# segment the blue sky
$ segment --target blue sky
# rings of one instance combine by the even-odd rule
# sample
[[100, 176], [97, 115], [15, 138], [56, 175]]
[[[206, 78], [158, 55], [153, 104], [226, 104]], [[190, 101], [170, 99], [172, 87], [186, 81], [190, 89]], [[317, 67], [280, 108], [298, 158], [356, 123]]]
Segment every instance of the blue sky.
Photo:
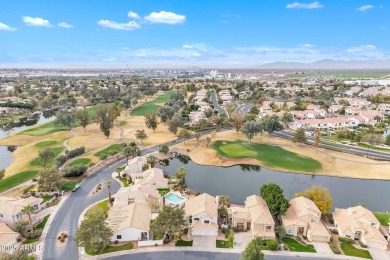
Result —
[[268, 62], [281, 61], [310, 62], [323, 59], [381, 59], [390, 58], [390, 3], [385, 0], [325, 0], [321, 1], [251, 0], [98, 0], [91, 1], [71, 0], [15, 0], [3, 2], [0, 11], [0, 66], [81, 66], [134, 67], [182, 67], [191, 66], [214, 67], [251, 67]]

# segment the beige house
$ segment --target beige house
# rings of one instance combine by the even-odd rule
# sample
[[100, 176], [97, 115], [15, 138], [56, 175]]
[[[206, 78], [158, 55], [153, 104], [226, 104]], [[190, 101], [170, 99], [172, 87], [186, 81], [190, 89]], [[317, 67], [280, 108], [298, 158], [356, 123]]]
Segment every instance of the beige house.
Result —
[[388, 242], [380, 230], [382, 229], [380, 223], [375, 216], [371, 211], [361, 206], [357, 206], [346, 209], [338, 209], [336, 208], [333, 214], [334, 223], [338, 230], [340, 236], [352, 239], [359, 240], [365, 244], [369, 247], [387, 250]]
[[118, 240], [119, 242], [124, 241], [132, 241], [149, 240], [149, 236], [151, 217], [151, 209], [149, 205], [140, 203], [134, 203], [121, 207], [114, 207], [108, 211], [108, 217], [106, 221], [114, 233], [111, 239], [113, 241]]
[[17, 239], [19, 236], [19, 234], [8, 227], [5, 223], [1, 222], [0, 223], [0, 246], [12, 246], [17, 244]]
[[331, 236], [329, 231], [321, 221], [321, 212], [315, 204], [314, 202], [304, 197], [298, 197], [290, 200], [290, 206], [286, 213], [282, 218], [282, 225], [286, 230], [287, 234], [295, 236], [306, 236], [310, 241], [317, 242], [326, 242], [330, 241]]
[[191, 237], [196, 236], [200, 236], [215, 237], [215, 240], [218, 234], [218, 210], [216, 198], [208, 194], [205, 193], [190, 199], [185, 202], [184, 211], [185, 209], [185, 217], [188, 222], [189, 226], [188, 236]]
[[229, 219], [231, 222], [232, 226], [236, 227], [242, 230], [250, 230], [253, 238], [260, 238], [264, 240], [275, 239], [275, 231], [274, 233], [275, 224], [274, 220], [270, 212], [268, 207], [265, 202], [262, 198], [256, 195], [253, 195], [246, 198], [245, 203], [245, 207], [241, 207], [236, 205], [231, 206], [228, 210]]
[[[5, 223], [8, 225], [13, 225], [15, 222], [23, 220], [28, 220], [28, 216], [21, 213], [22, 209], [26, 206], [29, 205], [33, 206], [36, 210], [41, 210], [41, 204], [43, 200], [42, 198], [31, 197], [24, 199], [4, 197], [0, 197], [0, 221]], [[32, 220], [33, 224], [37, 221], [33, 215]]]

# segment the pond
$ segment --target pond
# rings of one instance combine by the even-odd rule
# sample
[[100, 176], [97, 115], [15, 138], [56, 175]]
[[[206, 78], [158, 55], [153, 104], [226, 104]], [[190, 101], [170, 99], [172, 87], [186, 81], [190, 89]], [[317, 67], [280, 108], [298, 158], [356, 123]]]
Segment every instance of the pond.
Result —
[[255, 194], [259, 195], [259, 188], [264, 184], [275, 183], [283, 188], [285, 196], [289, 199], [293, 198], [295, 193], [300, 192], [311, 187], [313, 185], [320, 185], [329, 189], [334, 201], [333, 207], [344, 208], [361, 204], [373, 211], [390, 211], [390, 181], [369, 180], [345, 178], [287, 173], [273, 171], [259, 166], [241, 165], [229, 167], [223, 167], [205, 166], [196, 164], [190, 160], [183, 160], [183, 158], [172, 158], [167, 166], [156, 165], [168, 174], [173, 175], [178, 168], [183, 166], [188, 172], [186, 176], [186, 181], [189, 188], [202, 193], [208, 193], [215, 196], [221, 194], [228, 195], [231, 202], [235, 204], [244, 204], [245, 197]]
[[4, 169], [13, 162], [12, 152], [18, 148], [15, 146], [0, 146], [0, 170]]

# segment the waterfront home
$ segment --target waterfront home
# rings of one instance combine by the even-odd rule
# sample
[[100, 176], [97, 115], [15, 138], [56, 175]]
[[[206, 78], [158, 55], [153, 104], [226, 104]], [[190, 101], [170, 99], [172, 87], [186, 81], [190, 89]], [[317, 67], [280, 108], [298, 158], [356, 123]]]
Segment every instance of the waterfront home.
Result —
[[[19, 236], [19, 234], [8, 227], [5, 223], [1, 222], [0, 223], [0, 246], [4, 249], [8, 246], [13, 246], [17, 244], [17, 239]], [[4, 251], [9, 251], [7, 250], [1, 250]]]
[[331, 236], [329, 232], [321, 220], [321, 212], [318, 208], [314, 202], [304, 197], [298, 197], [290, 200], [290, 207], [282, 218], [282, 224], [286, 231], [288, 235], [299, 236], [306, 236], [309, 241], [318, 242], [326, 242], [330, 241]]
[[150, 234], [151, 211], [151, 207], [149, 205], [140, 203], [134, 203], [121, 207], [114, 207], [108, 211], [108, 216], [106, 222], [113, 232], [112, 241], [118, 240], [119, 242], [126, 241], [136, 241], [149, 240]]
[[231, 206], [228, 210], [229, 219], [231, 222], [232, 226], [237, 228], [241, 230], [248, 230], [252, 233], [252, 238], [259, 238], [263, 240], [275, 239], [275, 231], [274, 233], [275, 224], [274, 220], [271, 214], [269, 209], [264, 200], [260, 197], [256, 195], [253, 195], [246, 198], [245, 203], [245, 207], [241, 207], [236, 205]]
[[379, 221], [371, 211], [366, 208], [362, 206], [357, 206], [355, 207], [351, 207], [347, 209], [340, 209], [336, 208], [334, 212], [332, 213], [335, 225], [338, 231], [339, 236], [352, 239], [358, 240], [365, 244], [369, 247], [381, 249], [386, 250], [388, 245], [388, 241], [384, 238], [385, 230], [381, 226]]
[[208, 194], [204, 193], [185, 201], [185, 205], [184, 207], [185, 213], [185, 217], [189, 225], [188, 232], [188, 237], [201, 236], [212, 238], [216, 238], [218, 234], [218, 210], [216, 198]]
[[155, 189], [167, 188], [168, 186], [168, 179], [164, 177], [163, 170], [162, 170], [158, 168], [151, 168], [147, 170], [138, 175], [139, 176], [133, 179], [132, 180], [135, 187], [149, 184], [155, 187]]
[[140, 175], [142, 175], [143, 167], [147, 162], [145, 157], [142, 157], [138, 156], [129, 160], [125, 168], [124, 172], [133, 179], [137, 178]]
[[[13, 225], [15, 222], [23, 220], [28, 220], [28, 216], [21, 213], [23, 208], [28, 205], [33, 206], [37, 211], [41, 209], [41, 204], [44, 200], [41, 198], [31, 197], [24, 199], [4, 197], [0, 197], [0, 221], [5, 223], [8, 225]], [[34, 223], [38, 220], [32, 215], [32, 222]]]

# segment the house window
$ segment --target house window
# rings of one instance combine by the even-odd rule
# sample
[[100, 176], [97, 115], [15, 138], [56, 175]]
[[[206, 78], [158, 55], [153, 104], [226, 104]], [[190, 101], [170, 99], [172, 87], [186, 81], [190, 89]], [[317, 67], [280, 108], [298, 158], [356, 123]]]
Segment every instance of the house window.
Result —
[[122, 236], [121, 235], [117, 235], [117, 239], [122, 239]]
[[271, 232], [272, 230], [272, 226], [266, 226], [266, 232]]
[[291, 228], [289, 228], [287, 232], [289, 234], [293, 234], [293, 229]]
[[376, 226], [376, 224], [375, 223], [371, 223], [371, 226]]
[[242, 223], [237, 223], [237, 228], [242, 229], [244, 228], [244, 224]]
[[199, 218], [194, 218], [195, 221], [199, 221]]
[[316, 220], [315, 219], [311, 219], [311, 222], [316, 222]]
[[209, 224], [211, 222], [208, 220], [204, 220], [204, 224]]
[[351, 236], [350, 235], [346, 235], [347, 238], [351, 238]]

